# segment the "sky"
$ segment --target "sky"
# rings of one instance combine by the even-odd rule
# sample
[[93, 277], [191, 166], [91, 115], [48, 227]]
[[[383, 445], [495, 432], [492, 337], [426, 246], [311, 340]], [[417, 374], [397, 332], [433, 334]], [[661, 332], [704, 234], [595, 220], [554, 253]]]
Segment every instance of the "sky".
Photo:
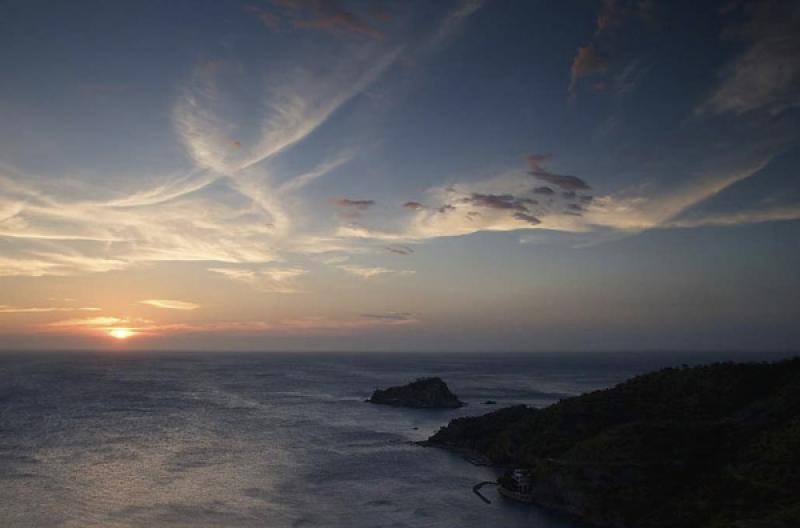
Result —
[[0, 10], [0, 349], [544, 351], [647, 350], [795, 350], [800, 344], [800, 1], [534, 0], [460, 1], [214, 0], [57, 2], [3, 0]]

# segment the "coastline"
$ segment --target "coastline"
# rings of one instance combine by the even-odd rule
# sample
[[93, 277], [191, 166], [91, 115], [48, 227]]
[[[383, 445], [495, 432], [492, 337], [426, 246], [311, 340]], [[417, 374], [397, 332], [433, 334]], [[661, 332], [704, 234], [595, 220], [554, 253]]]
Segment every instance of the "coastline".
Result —
[[[800, 501], [789, 490], [795, 489], [800, 443], [800, 358], [771, 363], [723, 363], [693, 367], [669, 368], [634, 377], [613, 387], [568, 398], [544, 408], [508, 407], [480, 416], [456, 418], [418, 446], [442, 448], [474, 464], [499, 469], [522, 468], [530, 472], [532, 485], [524, 500], [600, 527], [639, 528], [678, 526], [765, 526], [782, 528], [800, 525]], [[512, 492], [502, 495], [519, 500]]]

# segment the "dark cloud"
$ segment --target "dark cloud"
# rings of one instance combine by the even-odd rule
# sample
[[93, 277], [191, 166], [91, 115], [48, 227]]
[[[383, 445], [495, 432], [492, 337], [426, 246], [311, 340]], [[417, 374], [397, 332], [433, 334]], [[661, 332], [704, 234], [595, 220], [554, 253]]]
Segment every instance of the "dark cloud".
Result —
[[344, 198], [336, 200], [336, 205], [345, 208], [351, 208], [359, 210], [365, 210], [374, 205], [376, 201], [372, 200], [355, 200]]
[[415, 210], [419, 210], [424, 208], [424, 207], [421, 203], [413, 201], [410, 201], [403, 204], [403, 207], [408, 209]]
[[595, 46], [591, 44], [587, 46], [578, 48], [578, 52], [574, 59], [570, 70], [571, 76], [570, 91], [574, 92], [577, 82], [583, 78], [607, 71], [608, 67], [608, 61], [605, 56], [601, 54], [596, 50]]
[[577, 204], [568, 204], [566, 205], [567, 209], [574, 211], [580, 211], [580, 212], [584, 211], [584, 209], [581, 205]]
[[591, 203], [593, 200], [593, 196], [585, 195], [579, 198], [582, 203]]
[[256, 16], [264, 26], [273, 31], [278, 30], [285, 26], [301, 29], [318, 30], [334, 34], [349, 34], [363, 36], [375, 39], [383, 38], [382, 32], [375, 27], [369, 17], [376, 21], [380, 20], [384, 21], [389, 18], [386, 13], [376, 10], [372, 10], [367, 17], [360, 15], [346, 8], [337, 0], [270, 0], [271, 7], [250, 6], [244, 7], [246, 11]]
[[539, 179], [569, 191], [580, 190], [587, 190], [591, 188], [586, 182], [576, 176], [555, 174], [545, 171], [531, 171], [532, 175]]
[[448, 204], [446, 204], [438, 208], [438, 212], [443, 214], [455, 210], [455, 206]]
[[[533, 154], [526, 156], [530, 169], [529, 173], [537, 178], [567, 191], [587, 190], [591, 187], [584, 181], [576, 176], [555, 174], [544, 168], [544, 163], [552, 158], [549, 154]], [[552, 194], [545, 191], [543, 194]]]
[[513, 215], [516, 219], [524, 221], [532, 225], [536, 225], [542, 223], [539, 219], [534, 216], [527, 213], [522, 212], [518, 212]]
[[385, 246], [384, 249], [392, 253], [405, 256], [413, 254], [414, 250], [407, 246], [394, 245], [396, 246]]
[[576, 193], [573, 191], [564, 191], [566, 192], [562, 192], [562, 196], [566, 199], [575, 199], [576, 197]]
[[469, 203], [475, 206], [496, 209], [516, 210], [522, 212], [527, 211], [527, 205], [535, 204], [535, 201], [527, 198], [518, 198], [510, 194], [497, 195], [493, 194], [472, 193], [470, 197], [462, 199], [465, 203]]
[[[570, 93], [574, 94], [579, 80], [588, 77], [604, 73], [609, 70], [611, 59], [610, 55], [615, 56], [619, 54], [618, 46], [611, 37], [627, 22], [633, 18], [643, 21], [653, 22], [656, 16], [657, 8], [655, 0], [603, 0], [597, 16], [594, 40], [585, 46], [579, 47], [571, 66], [571, 75], [569, 89]], [[631, 90], [645, 74], [648, 70], [629, 65], [615, 84], [617, 93], [624, 93]], [[603, 91], [609, 86], [606, 82], [600, 82], [594, 84], [596, 90]]]
[[534, 187], [533, 192], [536, 194], [547, 195], [551, 195], [555, 194], [555, 191], [551, 188], [546, 186], [543, 186], [535, 188]]

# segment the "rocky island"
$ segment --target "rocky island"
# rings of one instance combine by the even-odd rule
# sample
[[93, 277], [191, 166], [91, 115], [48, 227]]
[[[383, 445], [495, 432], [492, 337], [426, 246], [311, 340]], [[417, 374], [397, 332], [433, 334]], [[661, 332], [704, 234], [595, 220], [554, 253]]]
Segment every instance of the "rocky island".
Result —
[[[800, 358], [776, 363], [725, 363], [695, 367], [671, 368], [633, 378], [612, 388], [570, 398], [539, 410], [523, 406], [508, 407], [483, 416], [457, 418], [424, 443], [482, 457], [497, 466], [523, 471], [530, 483], [526, 496], [541, 506], [569, 513], [596, 526], [622, 528], [723, 528], [786, 528], [800, 526]], [[508, 481], [511, 471], [500, 482]]]
[[406, 385], [375, 390], [368, 402], [378, 404], [416, 408], [442, 409], [453, 408], [458, 408], [464, 405], [449, 389], [444, 381], [439, 377], [419, 378]]

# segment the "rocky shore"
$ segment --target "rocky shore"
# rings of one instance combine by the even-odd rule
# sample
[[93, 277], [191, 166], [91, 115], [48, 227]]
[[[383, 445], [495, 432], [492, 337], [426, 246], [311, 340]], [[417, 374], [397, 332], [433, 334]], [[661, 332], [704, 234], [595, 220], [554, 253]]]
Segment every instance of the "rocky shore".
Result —
[[537, 504], [576, 516], [596, 526], [622, 528], [723, 528], [786, 528], [800, 526], [800, 358], [776, 363], [718, 364], [689, 368], [667, 369], [633, 378], [613, 388], [569, 398], [541, 410], [520, 406], [501, 409], [483, 416], [455, 419], [422, 444], [449, 449], [496, 466], [529, 469], [533, 484], [531, 494]]
[[402, 407], [438, 409], [458, 408], [464, 405], [449, 389], [444, 381], [436, 376], [427, 378], [421, 378], [407, 385], [392, 387], [385, 389], [377, 389], [367, 401], [370, 403]]

